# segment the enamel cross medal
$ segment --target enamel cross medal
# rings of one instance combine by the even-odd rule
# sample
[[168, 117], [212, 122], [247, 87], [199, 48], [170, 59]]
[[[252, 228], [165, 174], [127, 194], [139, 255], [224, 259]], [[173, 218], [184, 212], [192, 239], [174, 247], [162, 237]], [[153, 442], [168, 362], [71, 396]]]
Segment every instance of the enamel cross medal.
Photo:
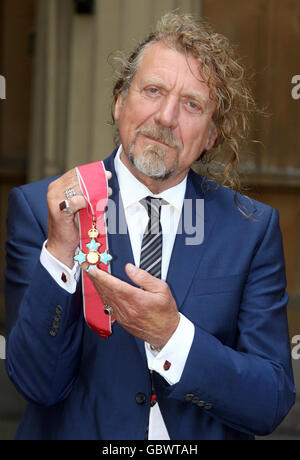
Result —
[[99, 233], [96, 227], [95, 219], [93, 216], [92, 228], [88, 232], [88, 237], [92, 240], [86, 245], [90, 251], [86, 254], [80, 250], [78, 254], [73, 258], [81, 265], [86, 261], [89, 265], [86, 271], [88, 272], [91, 266], [97, 266], [101, 262], [106, 265], [112, 260], [112, 256], [108, 253], [107, 248], [103, 253], [99, 253], [98, 249], [101, 245], [101, 243], [98, 243], [96, 240], [99, 235]]

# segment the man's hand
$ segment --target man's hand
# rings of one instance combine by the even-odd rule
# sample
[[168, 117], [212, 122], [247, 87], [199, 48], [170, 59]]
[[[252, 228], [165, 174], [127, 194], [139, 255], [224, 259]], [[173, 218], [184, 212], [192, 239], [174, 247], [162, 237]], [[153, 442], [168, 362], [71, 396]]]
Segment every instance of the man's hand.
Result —
[[[79, 234], [76, 213], [81, 209], [86, 208], [86, 202], [81, 192], [75, 169], [72, 169], [53, 182], [49, 185], [47, 197], [48, 203], [48, 233], [47, 250], [57, 259], [70, 268], [74, 266], [74, 253], [79, 244]], [[73, 215], [69, 215], [59, 209], [59, 204], [66, 199], [65, 193], [68, 188], [75, 190], [76, 195], [68, 199], [70, 206], [74, 213]], [[107, 179], [111, 178], [111, 173], [107, 171]], [[111, 189], [108, 189], [108, 194], [111, 194]]]
[[135, 267], [131, 264], [126, 264], [126, 272], [129, 278], [137, 285], [142, 288], [135, 287], [114, 277], [107, 273], [94, 267], [89, 270], [88, 274], [104, 303], [112, 307], [114, 311], [114, 317], [119, 324], [131, 334], [149, 343], [155, 347], [163, 347], [174, 333], [178, 325], [180, 317], [176, 304], [168, 285], [164, 282], [154, 277], [143, 270]]

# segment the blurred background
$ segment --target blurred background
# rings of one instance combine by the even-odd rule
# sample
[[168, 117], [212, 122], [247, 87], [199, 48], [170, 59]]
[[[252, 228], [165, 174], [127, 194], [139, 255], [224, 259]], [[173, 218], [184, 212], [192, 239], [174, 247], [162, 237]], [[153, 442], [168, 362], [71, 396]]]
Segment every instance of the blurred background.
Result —
[[[289, 298], [288, 313], [291, 346], [295, 348], [292, 338], [300, 333], [300, 93], [292, 79], [300, 73], [300, 0], [216, 0], [0, 0], [0, 74], [6, 78], [6, 99], [0, 101], [0, 335], [5, 337], [4, 276], [5, 259], [4, 249], [6, 234], [5, 225], [8, 194], [12, 187], [61, 173], [77, 165], [106, 158], [113, 149], [110, 109], [113, 71], [109, 57], [118, 50], [130, 51], [140, 38], [144, 36], [163, 13], [177, 8], [181, 11], [202, 16], [208, 20], [217, 31], [227, 36], [235, 46], [242, 61], [254, 76], [251, 83], [258, 104], [266, 109], [270, 116], [254, 118], [252, 136], [261, 142], [243, 146], [243, 160], [241, 169], [244, 185], [248, 186], [247, 194], [278, 209], [280, 213], [286, 260]], [[24, 402], [6, 376], [4, 359], [0, 359], [0, 439], [12, 439], [25, 406]], [[297, 403], [281, 425], [273, 434], [262, 439], [300, 439], [300, 402], [297, 398]], [[300, 389], [300, 360], [293, 359], [296, 387]], [[300, 358], [300, 354], [294, 348], [294, 358]]]

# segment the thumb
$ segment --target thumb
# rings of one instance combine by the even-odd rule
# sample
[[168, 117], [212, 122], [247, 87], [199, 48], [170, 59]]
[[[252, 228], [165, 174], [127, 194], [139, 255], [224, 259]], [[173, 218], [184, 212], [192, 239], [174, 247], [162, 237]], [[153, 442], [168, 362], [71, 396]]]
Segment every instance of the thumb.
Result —
[[146, 271], [135, 266], [129, 263], [128, 263], [125, 268], [126, 268], [126, 272], [128, 276], [133, 282], [147, 291], [153, 292], [157, 292], [161, 291], [162, 284], [161, 280], [153, 276]]

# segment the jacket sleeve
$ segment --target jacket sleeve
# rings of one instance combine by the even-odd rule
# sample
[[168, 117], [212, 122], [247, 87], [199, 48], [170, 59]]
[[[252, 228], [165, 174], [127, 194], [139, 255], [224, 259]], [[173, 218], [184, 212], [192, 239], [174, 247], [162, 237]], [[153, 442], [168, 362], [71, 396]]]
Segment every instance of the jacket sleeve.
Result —
[[28, 399], [36, 403], [48, 406], [56, 403], [65, 398], [70, 392], [77, 373], [80, 358], [83, 326], [80, 298], [80, 288], [73, 295], [68, 293], [58, 285], [40, 263], [40, 254], [43, 243], [47, 236], [45, 230], [29, 204], [26, 194], [19, 188], [12, 191], [9, 198], [7, 225], [8, 230], [6, 247], [7, 263], [5, 272], [6, 316], [7, 333], [6, 364], [8, 374], [21, 393]]
[[235, 429], [249, 434], [266, 435], [273, 431], [287, 414], [295, 400], [295, 391], [293, 379], [286, 311], [287, 300], [285, 270], [282, 243], [277, 210], [271, 210], [264, 235], [253, 255], [242, 297], [238, 317], [236, 346], [232, 348], [225, 345], [217, 338], [200, 327], [196, 325], [194, 340], [180, 382], [168, 389], [168, 397], [186, 401], [189, 404], [201, 406], [198, 411], [204, 410], [206, 414]]

